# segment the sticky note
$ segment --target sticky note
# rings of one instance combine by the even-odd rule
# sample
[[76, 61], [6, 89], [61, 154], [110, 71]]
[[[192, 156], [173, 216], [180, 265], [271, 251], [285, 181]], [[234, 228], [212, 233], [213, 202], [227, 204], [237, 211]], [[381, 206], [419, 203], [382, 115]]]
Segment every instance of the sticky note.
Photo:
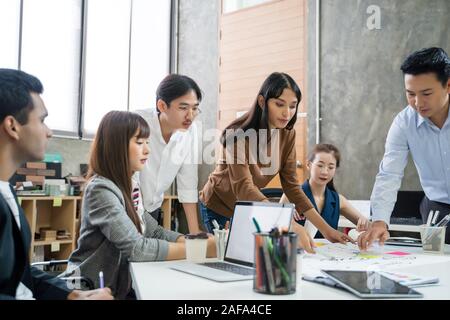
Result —
[[321, 247], [327, 245], [325, 243], [319, 242], [315, 242], [315, 246], [317, 247]]
[[58, 252], [60, 249], [60, 243], [58, 242], [52, 242], [51, 245], [51, 252]]
[[398, 256], [403, 256], [410, 255], [410, 253], [398, 251], [393, 251], [395, 252], [389, 252], [385, 253], [388, 254]]
[[56, 207], [61, 207], [62, 205], [62, 198], [58, 197], [57, 197], [53, 199], [53, 206]]
[[364, 259], [375, 259], [381, 257], [378, 255], [365, 254], [360, 253], [357, 257]]

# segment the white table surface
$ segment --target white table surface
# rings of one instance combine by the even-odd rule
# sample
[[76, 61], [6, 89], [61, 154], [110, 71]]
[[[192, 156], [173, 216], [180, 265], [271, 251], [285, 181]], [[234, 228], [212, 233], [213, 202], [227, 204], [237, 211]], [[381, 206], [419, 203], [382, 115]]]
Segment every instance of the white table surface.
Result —
[[[269, 295], [253, 292], [253, 280], [245, 281], [220, 283], [171, 269], [169, 268], [173, 262], [143, 262], [130, 264], [130, 270], [133, 280], [133, 286], [139, 299], [184, 300], [274, 300], [278, 299], [287, 300], [300, 300], [357, 299], [357, 297], [348, 292], [323, 285], [302, 280], [300, 275], [303, 264], [308, 263], [308, 259], [303, 259], [298, 254], [297, 277], [297, 289], [295, 294], [287, 295]], [[439, 277], [440, 284], [415, 289], [424, 295], [424, 299], [450, 299], [450, 246], [446, 245], [446, 254], [438, 259], [433, 255], [425, 254], [424, 257], [429, 257], [430, 262], [404, 267], [386, 267], [386, 270], [393, 270], [406, 272], [421, 276], [432, 276]], [[413, 247], [385, 246], [386, 250], [409, 252], [423, 255], [421, 248]], [[436, 262], [431, 260], [441, 260]]]

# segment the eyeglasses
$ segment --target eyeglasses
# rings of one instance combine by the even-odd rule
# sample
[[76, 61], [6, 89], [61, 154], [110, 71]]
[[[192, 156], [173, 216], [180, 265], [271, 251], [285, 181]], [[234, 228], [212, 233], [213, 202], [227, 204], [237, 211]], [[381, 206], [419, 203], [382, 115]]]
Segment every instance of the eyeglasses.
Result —
[[198, 116], [201, 112], [200, 108], [196, 106], [195, 107], [179, 106], [178, 107], [178, 111], [184, 113], [184, 115], [186, 115], [190, 112], [188, 111], [192, 111], [192, 113], [193, 117], [194, 117]]

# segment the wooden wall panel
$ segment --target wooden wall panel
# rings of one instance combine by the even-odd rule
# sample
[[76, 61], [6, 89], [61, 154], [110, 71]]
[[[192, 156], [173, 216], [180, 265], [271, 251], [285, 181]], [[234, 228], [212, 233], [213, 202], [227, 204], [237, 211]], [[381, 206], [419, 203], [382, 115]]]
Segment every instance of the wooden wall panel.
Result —
[[[227, 14], [221, 16], [220, 30], [220, 57], [219, 78], [220, 82], [218, 114], [218, 128], [221, 130], [233, 120], [236, 119], [237, 113], [245, 111], [250, 108], [263, 81], [269, 74], [275, 71], [288, 73], [294, 78], [301, 88], [303, 96], [299, 109], [299, 113], [307, 113], [306, 98], [306, 45], [307, 41], [306, 32], [306, 0], [279, 0], [269, 2], [264, 4]], [[298, 160], [303, 164], [305, 163], [307, 147], [306, 143], [307, 121], [305, 117], [299, 117], [295, 127], [297, 134], [296, 148]], [[301, 183], [305, 177], [304, 168], [298, 170], [299, 178]], [[271, 182], [270, 186], [279, 186], [279, 178]]]

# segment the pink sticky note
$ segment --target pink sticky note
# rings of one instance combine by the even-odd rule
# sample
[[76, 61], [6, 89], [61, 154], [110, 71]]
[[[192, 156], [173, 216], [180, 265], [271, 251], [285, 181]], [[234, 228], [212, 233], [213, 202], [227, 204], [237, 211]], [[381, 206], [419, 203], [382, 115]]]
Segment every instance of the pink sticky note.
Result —
[[410, 255], [410, 253], [403, 252], [399, 251], [395, 251], [393, 252], [388, 252], [387, 254], [399, 256], [403, 256]]

